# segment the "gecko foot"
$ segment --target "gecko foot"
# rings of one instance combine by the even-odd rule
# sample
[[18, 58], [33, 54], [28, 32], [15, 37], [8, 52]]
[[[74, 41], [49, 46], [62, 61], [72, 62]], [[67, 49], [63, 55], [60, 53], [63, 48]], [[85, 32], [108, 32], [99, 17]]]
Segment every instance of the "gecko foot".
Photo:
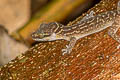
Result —
[[67, 44], [65, 49], [62, 49], [62, 55], [66, 54], [66, 53], [70, 54], [76, 42], [76, 38], [75, 37], [71, 37], [70, 40], [69, 44], [68, 46]]
[[72, 50], [71, 47], [68, 46], [70, 45], [66, 45], [66, 48], [64, 49], [62, 49], [62, 55], [66, 54], [67, 52], [69, 55]]

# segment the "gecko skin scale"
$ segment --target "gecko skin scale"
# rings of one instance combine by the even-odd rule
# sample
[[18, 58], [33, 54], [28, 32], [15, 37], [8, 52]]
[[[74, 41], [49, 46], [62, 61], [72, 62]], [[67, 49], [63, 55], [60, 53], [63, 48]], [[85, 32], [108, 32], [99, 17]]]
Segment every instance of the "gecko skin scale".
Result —
[[66, 53], [70, 53], [75, 44], [78, 39], [82, 38], [91, 34], [99, 32], [109, 27], [110, 29], [108, 30], [108, 34], [114, 39], [118, 42], [120, 43], [120, 38], [116, 33], [118, 30], [120, 26], [120, 1], [118, 1], [118, 5], [116, 10], [108, 11], [101, 13], [95, 16], [94, 17], [92, 13], [91, 15], [91, 13], [84, 17], [82, 20], [75, 24], [70, 26], [65, 26], [59, 23], [55, 22], [51, 22], [46, 24], [47, 23], [42, 23], [38, 29], [34, 32], [33, 31], [32, 36], [33, 40], [38, 41], [51, 41], [55, 40], [62, 39], [69, 41], [70, 41], [68, 45], [66, 45], [66, 49], [62, 49], [63, 55]]

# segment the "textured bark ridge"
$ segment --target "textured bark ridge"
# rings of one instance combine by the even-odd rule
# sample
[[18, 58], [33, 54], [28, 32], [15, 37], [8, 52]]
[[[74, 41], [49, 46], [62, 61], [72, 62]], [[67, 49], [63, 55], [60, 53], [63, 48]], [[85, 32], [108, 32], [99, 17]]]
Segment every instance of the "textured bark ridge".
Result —
[[[65, 54], [63, 57], [62, 54], [61, 49], [65, 48], [65, 45], [69, 43], [68, 42], [64, 40], [59, 40], [51, 42], [40, 43], [31, 48], [23, 54], [17, 57], [17, 58], [10, 62], [6, 65], [1, 68], [0, 69], [0, 79], [4, 80], [8, 79], [17, 80], [42, 80], [115, 80], [119, 79], [120, 67], [120, 54], [119, 43], [118, 43], [107, 34], [107, 29], [97, 33], [96, 33], [78, 40], [71, 54]], [[89, 14], [89, 11], [93, 10], [98, 14], [105, 11], [110, 10], [116, 9], [116, 5], [118, 1], [119, 0], [102, 0], [100, 3], [93, 8], [88, 11]], [[83, 16], [68, 24], [69, 25], [75, 24], [75, 23], [81, 19], [84, 15]], [[119, 33], [120, 31], [118, 31], [118, 35]]]

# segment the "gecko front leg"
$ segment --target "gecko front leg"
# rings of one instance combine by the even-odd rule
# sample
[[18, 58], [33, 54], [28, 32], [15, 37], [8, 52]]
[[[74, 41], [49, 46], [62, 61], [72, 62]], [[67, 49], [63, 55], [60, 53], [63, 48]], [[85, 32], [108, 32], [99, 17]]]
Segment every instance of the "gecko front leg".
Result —
[[76, 41], [77, 41], [75, 37], [71, 37], [70, 40], [69, 44], [67, 46], [66, 44], [66, 49], [62, 49], [62, 55], [66, 54], [66, 53], [70, 54], [72, 50], [75, 45]]

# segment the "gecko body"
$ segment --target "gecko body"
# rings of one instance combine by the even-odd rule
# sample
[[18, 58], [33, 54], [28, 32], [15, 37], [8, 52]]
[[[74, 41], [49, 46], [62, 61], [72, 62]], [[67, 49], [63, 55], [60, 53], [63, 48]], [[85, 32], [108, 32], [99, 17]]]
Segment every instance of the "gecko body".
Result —
[[67, 47], [66, 49], [62, 49], [63, 53], [63, 55], [66, 53], [70, 53], [75, 44], [77, 40], [84, 37], [92, 34], [95, 33], [99, 32], [109, 27], [110, 28], [108, 32], [109, 35], [114, 39], [120, 43], [120, 38], [116, 33], [118, 30], [120, 26], [120, 0], [118, 3], [117, 10], [109, 11], [104, 12], [95, 16], [92, 16], [94, 15], [90, 13], [90, 15], [85, 16], [81, 21], [73, 25], [69, 26], [65, 26], [61, 24], [56, 22], [52, 22], [48, 23], [49, 24], [43, 23], [41, 24], [39, 29], [32, 34], [32, 38], [36, 41], [51, 41], [55, 40], [62, 39], [70, 41], [68, 45], [65, 47]]

